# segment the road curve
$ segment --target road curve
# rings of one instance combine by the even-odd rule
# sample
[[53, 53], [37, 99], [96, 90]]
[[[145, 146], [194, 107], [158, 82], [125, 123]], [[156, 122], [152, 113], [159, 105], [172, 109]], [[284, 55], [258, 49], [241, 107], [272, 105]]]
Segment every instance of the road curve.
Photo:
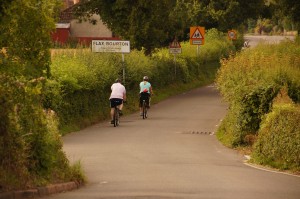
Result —
[[292, 176], [255, 169], [244, 164], [244, 157], [235, 151], [225, 147], [218, 142], [214, 133], [226, 113], [226, 105], [221, 99], [216, 89], [212, 86], [206, 86], [168, 99], [151, 107], [148, 119], [144, 120], [139, 117], [138, 113], [122, 117], [121, 125], [115, 128], [106, 122], [98, 124], [84, 130], [70, 134], [64, 137], [64, 149], [71, 161], [80, 160], [88, 177], [88, 184], [79, 190], [45, 197], [49, 199], [184, 199], [300, 199], [300, 178]]
[[295, 36], [282, 36], [276, 35], [272, 36], [264, 35], [245, 35], [244, 38], [247, 41], [249, 41], [249, 45], [251, 49], [252, 48], [256, 46], [261, 43], [272, 44], [277, 44], [281, 42], [287, 40], [291, 40], [292, 42], [295, 38]]

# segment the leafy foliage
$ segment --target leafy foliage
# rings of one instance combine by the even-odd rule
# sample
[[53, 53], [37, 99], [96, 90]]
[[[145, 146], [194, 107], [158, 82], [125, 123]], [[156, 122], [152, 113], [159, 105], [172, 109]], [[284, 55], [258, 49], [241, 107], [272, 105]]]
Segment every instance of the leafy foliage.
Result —
[[299, 1], [289, 0], [273, 0], [272, 2], [271, 0], [271, 5], [274, 4], [275, 10], [277, 15], [282, 16], [280, 17], [288, 16], [292, 21], [298, 25], [298, 34], [300, 34], [300, 17], [299, 13], [300, 7], [300, 3]]
[[[58, 0], [45, 1], [35, 0], [23, 0], [21, 1], [12, 1], [9, 7], [6, 8], [4, 16], [2, 17], [0, 29], [1, 34], [0, 41], [0, 47], [6, 47], [6, 62], [12, 62], [16, 63], [12, 65], [4, 64], [0, 64], [0, 71], [10, 71], [14, 74], [22, 74], [31, 78], [45, 76], [46, 72], [49, 71], [50, 56], [49, 47], [51, 42], [49, 33], [55, 28], [54, 23], [55, 10], [57, 9], [58, 4]], [[41, 31], [36, 31], [37, 28]]]
[[123, 38], [131, 41], [131, 46], [139, 50], [144, 48], [147, 55], [155, 51], [155, 48], [166, 47], [175, 37], [181, 41], [185, 41], [189, 39], [189, 28], [192, 26], [203, 26], [207, 29], [216, 28], [222, 31], [226, 31], [233, 28], [239, 28], [241, 24], [245, 22], [248, 17], [255, 18], [259, 13], [263, 6], [263, 0], [255, 0], [250, 2], [246, 2], [242, 0], [230, 0], [225, 1], [215, 0], [206, 1], [194, 0], [154, 0], [150, 1], [144, 0], [117, 0], [113, 1], [97, 0], [92, 1], [86, 0], [82, 0], [76, 9], [77, 15], [82, 18], [87, 18], [95, 13], [100, 15], [103, 22], [116, 34]]
[[[169, 45], [170, 39], [174, 38], [172, 31], [174, 26], [170, 23], [169, 10], [175, 5], [175, 1], [166, 0], [158, 1], [136, 0], [132, 1], [105, 1], [99, 0], [97, 1], [82, 1], [78, 7], [78, 11], [80, 14], [89, 12], [87, 14], [96, 13], [101, 15], [101, 18], [111, 30], [119, 35], [123, 38], [130, 40], [133, 47], [139, 50], [143, 47], [146, 49], [145, 53], [148, 54], [157, 47]], [[164, 23], [160, 23], [163, 18]]]
[[228, 119], [224, 120], [224, 123], [220, 129], [221, 134], [227, 134], [232, 138], [231, 143], [232, 146], [240, 145], [245, 143], [245, 137], [249, 134], [256, 134], [259, 129], [263, 117], [271, 111], [272, 101], [282, 86], [288, 86], [289, 95], [295, 103], [299, 103], [300, 96], [299, 94], [300, 84], [299, 80], [300, 72], [300, 59], [299, 61], [300, 49], [298, 44], [290, 42], [286, 42], [279, 45], [270, 45], [260, 46], [255, 49], [242, 52], [236, 56], [222, 61], [222, 66], [218, 73], [217, 80], [217, 85], [225, 99], [229, 102], [229, 107]]
[[0, 187], [4, 189], [15, 189], [28, 188], [72, 179], [74, 174], [62, 149], [62, 145], [58, 131], [58, 123], [56, 115], [50, 110], [45, 110], [42, 104], [46, 78], [46, 72], [49, 73], [50, 57], [50, 32], [54, 27], [54, 19], [55, 11], [59, 5], [57, 0], [21, 0], [8, 2], [1, 4], [0, 34], [0, 45], [1, 49], [0, 58], [0, 136]]
[[1, 174], [0, 185], [7, 189], [23, 188], [29, 186], [39, 185], [49, 181], [54, 182], [58, 180], [66, 180], [65, 172], [69, 169], [68, 161], [61, 149], [62, 145], [57, 127], [57, 119], [52, 111], [43, 111], [39, 103], [42, 89], [42, 83], [43, 79], [35, 79], [29, 82], [23, 79], [16, 79], [2, 74], [0, 78], [1, 117], [0, 152], [1, 157], [0, 166]]
[[273, 109], [271, 113], [268, 114], [262, 123], [257, 140], [254, 146], [253, 161], [258, 163], [272, 166], [281, 169], [288, 169], [296, 171], [300, 171], [300, 127], [299, 123], [300, 119], [300, 107], [292, 104], [276, 104]]

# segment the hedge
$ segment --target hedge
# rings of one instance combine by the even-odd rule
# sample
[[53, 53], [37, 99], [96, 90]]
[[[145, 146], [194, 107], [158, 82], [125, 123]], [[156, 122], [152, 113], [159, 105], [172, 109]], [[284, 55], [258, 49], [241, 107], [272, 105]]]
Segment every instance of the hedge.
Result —
[[300, 50], [300, 45], [294, 42], [287, 41], [277, 45], [261, 45], [253, 49], [247, 49], [227, 59], [222, 59], [222, 65], [218, 73], [216, 81], [219, 89], [223, 97], [229, 104], [229, 109], [228, 114], [222, 123], [218, 131], [218, 135], [220, 139], [226, 141], [227, 145], [235, 147], [242, 145], [249, 144], [245, 138], [249, 135], [256, 135], [260, 127], [261, 122], [264, 116], [270, 112], [273, 104], [273, 100], [282, 87], [288, 86], [288, 94], [295, 103], [300, 102]]
[[258, 138], [254, 146], [254, 151], [252, 155], [253, 161], [257, 163], [271, 166], [280, 169], [287, 169], [300, 172], [300, 127], [299, 123], [300, 119], [300, 106], [293, 104], [281, 104], [279, 105], [275, 105], [271, 113], [267, 114], [262, 123], [258, 134]]
[[33, 79], [29, 81], [21, 77], [15, 77], [2, 73], [0, 76], [0, 105], [1, 109], [0, 114], [1, 122], [0, 133], [0, 189], [8, 190], [13, 189], [18, 189], [44, 185], [44, 184], [71, 180], [76, 175], [71, 167], [62, 149], [62, 144], [57, 126], [58, 121], [54, 112], [46, 110], [41, 106], [41, 100], [44, 78]]

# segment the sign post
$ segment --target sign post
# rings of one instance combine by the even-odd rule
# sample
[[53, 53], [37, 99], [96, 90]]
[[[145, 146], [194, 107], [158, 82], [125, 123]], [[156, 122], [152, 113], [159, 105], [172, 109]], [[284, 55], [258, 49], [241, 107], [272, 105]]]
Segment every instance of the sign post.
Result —
[[182, 52], [181, 46], [179, 42], [178, 43], [177, 39], [173, 39], [175, 40], [171, 43], [170, 42], [169, 48], [169, 52], [174, 55], [174, 56], [175, 72], [174, 70], [175, 74], [175, 79], [177, 74], [176, 63], [176, 54], [181, 54]]
[[125, 62], [124, 53], [122, 53], [122, 62], [123, 76], [123, 83], [125, 86]]
[[117, 53], [122, 53], [122, 57], [123, 75], [123, 82], [125, 86], [125, 62], [124, 53], [130, 53], [130, 41], [114, 40], [92, 40], [92, 46], [91, 44], [92, 52], [98, 52]]
[[190, 44], [193, 45], [197, 45], [197, 56], [199, 56], [200, 46], [200, 45], [204, 45], [205, 40], [204, 35], [205, 37], [205, 29], [206, 28], [197, 26], [195, 27], [190, 27]]

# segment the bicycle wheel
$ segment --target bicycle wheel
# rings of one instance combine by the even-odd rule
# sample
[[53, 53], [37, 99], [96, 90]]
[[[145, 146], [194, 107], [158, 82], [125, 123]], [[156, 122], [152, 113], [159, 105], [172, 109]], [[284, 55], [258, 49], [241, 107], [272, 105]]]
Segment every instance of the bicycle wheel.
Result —
[[147, 117], [147, 111], [146, 102], [147, 101], [143, 100], [142, 111], [143, 109], [143, 119], [146, 119]]

